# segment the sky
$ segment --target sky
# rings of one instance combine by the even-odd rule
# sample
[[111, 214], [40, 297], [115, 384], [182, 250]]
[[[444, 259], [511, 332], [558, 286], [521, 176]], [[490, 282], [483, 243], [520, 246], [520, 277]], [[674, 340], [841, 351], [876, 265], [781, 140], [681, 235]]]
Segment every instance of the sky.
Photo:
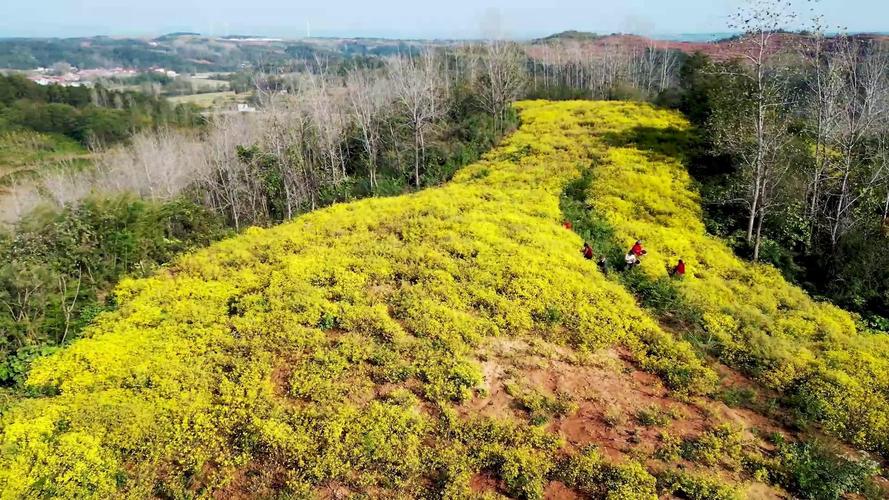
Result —
[[[570, 29], [600, 33], [622, 32], [649, 35], [726, 32], [728, 16], [744, 0], [557, 0], [548, 2], [521, 0], [138, 0], [0, 0], [0, 37], [32, 36], [37, 37], [64, 37], [97, 35], [126, 36], [158, 35], [176, 31], [192, 31], [210, 35], [245, 34], [263, 36], [300, 37], [310, 31], [311, 36], [375, 36], [393, 38], [477, 38], [496, 33], [509, 38], [532, 38]], [[816, 3], [830, 25], [844, 27], [853, 32], [889, 31], [889, 0], [821, 0]], [[795, 0], [806, 11], [811, 2]]]

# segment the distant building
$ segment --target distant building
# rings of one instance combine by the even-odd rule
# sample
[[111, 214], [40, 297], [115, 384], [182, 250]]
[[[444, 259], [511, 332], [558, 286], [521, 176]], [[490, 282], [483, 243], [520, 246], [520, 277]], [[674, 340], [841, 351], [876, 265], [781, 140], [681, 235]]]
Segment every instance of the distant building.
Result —
[[90, 86], [89, 82], [81, 82], [79, 75], [70, 73], [60, 76], [54, 76], [34, 75], [28, 76], [28, 79], [39, 85], [56, 85], [70, 87]]
[[236, 108], [238, 112], [249, 113], [255, 112], [256, 108], [244, 103], [238, 103]]
[[166, 70], [165, 68], [161, 68], [157, 67], [158, 68], [152, 68], [152, 71], [155, 73], [164, 75], [171, 78], [175, 78], [178, 74], [178, 73], [172, 70]]

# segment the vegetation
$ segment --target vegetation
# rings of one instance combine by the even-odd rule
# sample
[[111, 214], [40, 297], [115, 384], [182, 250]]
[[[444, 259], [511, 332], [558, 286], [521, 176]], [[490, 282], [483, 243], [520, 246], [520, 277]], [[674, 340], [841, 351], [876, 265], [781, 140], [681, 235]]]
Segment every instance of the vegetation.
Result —
[[245, 67], [266, 67], [283, 66], [293, 70], [298, 69], [302, 61], [312, 61], [318, 58], [327, 59], [333, 63], [344, 58], [371, 56], [389, 56], [415, 52], [419, 43], [396, 40], [364, 39], [294, 41], [270, 41], [261, 43], [239, 40], [245, 37], [211, 37], [193, 33], [171, 33], [152, 40], [98, 36], [85, 38], [39, 39], [16, 38], [0, 40], [0, 68], [27, 69], [52, 66], [61, 61], [79, 68], [120, 67], [145, 69], [159, 67], [183, 73], [207, 71], [237, 71]]
[[563, 460], [556, 476], [566, 484], [587, 495], [594, 498], [652, 500], [657, 498], [655, 477], [648, 473], [640, 463], [632, 461], [621, 464], [611, 464], [604, 460], [596, 448], [591, 446]]
[[162, 125], [194, 125], [198, 120], [190, 107], [168, 105], [166, 101], [135, 92], [122, 92], [108, 91], [101, 87], [66, 87], [57, 85], [41, 86], [19, 75], [0, 76], [0, 130], [29, 130], [43, 133], [64, 135], [85, 145], [92, 143], [109, 143], [124, 140], [135, 130]]
[[[739, 498], [764, 488], [801, 498], [885, 497], [872, 478], [882, 470], [863, 449], [889, 459], [889, 262], [885, 248], [889, 203], [889, 59], [877, 38], [826, 35], [818, 25], [800, 37], [780, 30], [794, 15], [782, 1], [749, 2], [734, 18], [743, 35], [720, 45], [719, 60], [572, 31], [526, 44], [499, 42], [463, 46], [373, 41], [250, 42], [179, 33], [147, 42], [97, 39], [91, 53], [169, 67], [231, 66], [230, 87], [260, 112], [211, 114], [198, 121], [192, 108], [136, 93], [36, 85], [19, 77], [0, 77], [0, 216], [12, 223], [0, 240], [0, 487], [4, 497], [157, 497], [354, 495], [458, 498], [494, 494], [537, 499], [565, 488], [592, 498]], [[40, 57], [92, 57], [68, 40], [43, 41]], [[189, 82], [155, 75], [142, 81], [147, 91], [183, 89]], [[637, 238], [648, 248], [641, 266], [625, 269], [624, 254]], [[684, 114], [637, 102], [515, 101], [522, 98], [650, 100]], [[16, 57], [36, 57], [34, 41], [11, 40]], [[584, 241], [592, 246], [592, 262], [577, 252]], [[681, 258], [687, 273], [670, 273]]]
[[[17, 404], [3, 415], [3, 489], [13, 495], [106, 496], [121, 489], [131, 495], [222, 488], [238, 468], [282, 464], [282, 484], [295, 493], [335, 480], [356, 488], [371, 487], [418, 493], [431, 484], [440, 491], [464, 488], [469, 473], [492, 469], [517, 496], [538, 497], [559, 440], [542, 429], [467, 422], [453, 414], [452, 405], [471, 396], [481, 377], [470, 353], [482, 338], [533, 332], [584, 351], [618, 343], [626, 345], [640, 363], [682, 394], [711, 390], [713, 377], [687, 344], [660, 330], [623, 289], [595, 272], [576, 254], [580, 239], [559, 227], [558, 196], [567, 180], [575, 177], [595, 142], [587, 127], [593, 123], [658, 125], [665, 115], [648, 107], [627, 104], [585, 103], [523, 103], [523, 127], [482, 161], [460, 171], [451, 184], [405, 197], [367, 200], [326, 208], [270, 230], [250, 229], [244, 235], [185, 256], [153, 277], [122, 282], [115, 291], [116, 309], [97, 316], [81, 341], [36, 363], [26, 385], [42, 395]], [[629, 466], [608, 474], [612, 485], [648, 492], [655, 482], [642, 469]], [[385, 379], [412, 390], [375, 394]], [[442, 476], [432, 479], [423, 463], [435, 463]], [[435, 404], [436, 412], [423, 411], [419, 400]], [[290, 374], [282, 388], [275, 373]]]
[[[876, 250], [885, 246], [889, 195], [889, 170], [885, 167], [887, 131], [884, 118], [889, 110], [889, 77], [886, 49], [880, 41], [841, 35], [830, 39], [819, 28], [793, 42], [794, 54], [778, 53], [779, 33], [768, 26], [750, 27], [751, 32], [763, 29], [764, 52], [751, 64], [740, 45], [738, 60], [715, 62], [700, 54], [689, 59], [681, 69], [679, 99], [673, 102], [699, 129], [686, 156], [695, 179], [700, 182], [707, 229], [730, 242], [738, 255], [775, 264], [787, 278], [845, 308], [861, 313], [870, 328], [885, 330], [889, 313], [889, 276], [885, 252]], [[767, 10], [763, 15], [779, 16], [777, 10]], [[746, 51], [755, 49], [748, 42]]]
[[0, 318], [0, 384], [9, 385], [22, 383], [32, 357], [49, 352], [79, 336], [80, 332], [97, 314], [115, 306], [107, 297], [109, 289], [124, 275], [147, 276], [175, 255], [196, 247], [204, 246], [226, 234], [217, 217], [183, 200], [161, 203], [154, 203], [123, 197], [108, 199], [94, 199], [58, 212], [39, 211], [20, 221], [14, 234], [0, 234], [0, 304], [4, 305]]
[[811, 299], [805, 292], [787, 282], [774, 267], [740, 260], [726, 244], [707, 234], [702, 217], [699, 199], [682, 164], [683, 157], [678, 146], [688, 141], [689, 124], [677, 115], [662, 115], [659, 125], [608, 123], [600, 126], [605, 140], [599, 149], [600, 165], [594, 169], [588, 204], [598, 213], [602, 214], [617, 234], [623, 235], [625, 249], [637, 238], [646, 240], [648, 253], [641, 269], [650, 279], [668, 279], [668, 269], [682, 258], [690, 270], [685, 277], [673, 282], [684, 301], [698, 312], [705, 335], [701, 341], [726, 363], [752, 375], [768, 387], [785, 394], [788, 401], [810, 420], [822, 423], [827, 430], [865, 449], [889, 453], [889, 403], [883, 396], [889, 387], [889, 337], [860, 330], [853, 316], [832, 305]]
[[820, 499], [838, 499], [849, 493], [859, 493], [869, 498], [880, 496], [879, 490], [875, 490], [869, 480], [879, 467], [875, 462], [866, 457], [849, 458], [840, 454], [817, 441], [806, 443], [790, 444], [779, 441], [778, 461], [780, 466], [774, 469], [779, 482], [792, 491], [796, 491], [801, 498]]
[[[334, 91], [291, 87], [297, 99], [284, 102], [284, 93], [273, 96], [284, 103], [269, 103], [261, 118], [247, 115], [214, 121], [201, 131], [150, 130], [134, 135], [127, 144], [91, 156], [96, 165], [77, 166], [67, 158], [80, 158], [60, 147], [29, 158], [57, 159], [57, 166], [28, 164], [29, 168], [12, 169], [4, 179], [10, 190], [7, 199], [24, 206], [16, 209], [19, 213], [47, 198], [59, 211], [50, 215], [45, 208], [11, 226], [7, 255], [17, 256], [34, 245], [53, 249], [34, 253], [17, 263], [4, 288], [9, 306], [0, 310], [6, 341], [0, 353], [0, 363], [9, 363], [5, 384], [18, 384], [34, 355], [78, 337], [82, 326], [94, 315], [93, 303], [103, 306], [117, 279], [129, 274], [140, 276], [168, 261], [176, 252], [197, 247], [220, 236], [219, 221], [237, 230], [248, 224], [273, 224], [320, 206], [362, 197], [403, 193], [411, 180], [432, 186], [450, 178], [459, 166], [473, 161], [516, 121], [514, 111], [481, 111], [475, 101], [478, 90], [465, 84], [453, 87], [447, 99], [441, 92], [443, 83], [435, 73], [430, 90], [446, 113], [423, 125], [426, 135], [421, 148], [408, 133], [390, 95], [381, 92], [380, 82], [369, 81], [365, 73], [356, 71], [346, 79], [349, 99], [333, 101]], [[66, 258], [76, 240], [120, 228], [127, 233], [127, 245], [118, 244], [117, 235], [103, 234], [88, 243], [90, 255], [59, 272], [58, 258]], [[82, 148], [69, 140], [30, 132], [9, 133], [10, 144], [23, 144], [25, 149], [51, 148], [38, 140], [52, 137], [85, 155]], [[155, 207], [166, 215], [155, 221], [152, 214], [140, 220], [142, 207]], [[418, 162], [412, 171], [400, 168], [400, 160], [415, 153]], [[69, 232], [38, 229], [42, 226], [69, 228]], [[496, 131], [489, 112], [497, 112], [499, 126]], [[312, 128], [300, 129], [298, 123], [311, 119]], [[330, 162], [339, 162], [344, 171], [330, 170]], [[333, 129], [327, 137], [317, 137], [316, 131]], [[151, 230], [140, 226], [153, 220], [158, 226]], [[308, 83], [323, 86], [328, 81], [319, 78]], [[138, 251], [150, 252], [161, 246], [165, 250], [149, 255]], [[163, 217], [172, 216], [173, 228]], [[292, 103], [305, 98], [295, 110]], [[382, 130], [391, 132], [383, 141]], [[356, 123], [345, 123], [354, 116]]]
[[726, 484], [718, 478], [698, 473], [680, 472], [668, 472], [658, 479], [670, 493], [678, 495], [682, 498], [686, 498], [690, 500], [737, 500], [744, 498], [738, 490]]

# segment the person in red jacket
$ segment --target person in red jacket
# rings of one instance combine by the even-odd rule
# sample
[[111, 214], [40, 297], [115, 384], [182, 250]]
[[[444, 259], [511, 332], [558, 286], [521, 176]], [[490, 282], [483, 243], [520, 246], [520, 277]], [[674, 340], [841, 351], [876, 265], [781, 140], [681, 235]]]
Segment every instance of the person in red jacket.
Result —
[[631, 249], [629, 253], [631, 253], [638, 258], [640, 258], [648, 252], [642, 246], [643, 240], [637, 240]]
[[585, 241], [584, 246], [581, 250], [582, 255], [583, 254], [584, 258], [588, 260], [592, 260], [594, 255], [592, 247], [586, 242]]
[[566, 220], [563, 221], [563, 224], [562, 224], [565, 229], [571, 230], [573, 227], [573, 225], [571, 221], [566, 219]]
[[684, 261], [681, 259], [679, 259], [677, 264], [670, 272], [671, 277], [684, 277], [686, 269]]

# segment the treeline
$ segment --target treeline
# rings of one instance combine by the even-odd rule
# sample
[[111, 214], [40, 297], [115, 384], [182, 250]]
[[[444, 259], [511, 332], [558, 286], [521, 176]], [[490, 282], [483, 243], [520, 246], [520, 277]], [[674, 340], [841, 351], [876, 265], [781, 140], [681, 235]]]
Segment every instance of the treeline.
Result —
[[210, 71], [237, 71], [245, 67], [256, 68], [266, 66], [287, 67], [300, 60], [320, 58], [340, 62], [353, 58], [372, 57], [377, 58], [414, 53], [424, 44], [414, 41], [399, 41], [378, 39], [326, 41], [316, 43], [290, 40], [259, 43], [240, 43], [236, 40], [203, 36], [196, 33], [174, 33], [151, 40], [101, 37], [75, 38], [22, 38], [0, 39], [0, 67], [25, 70], [41, 67], [50, 67], [61, 61], [80, 68], [125, 67], [143, 69], [159, 67], [183, 73]]
[[738, 252], [752, 259], [770, 262], [816, 295], [825, 296], [844, 307], [862, 313], [873, 328], [889, 331], [889, 198], [889, 55], [881, 41], [863, 37], [827, 36], [817, 23], [808, 35], [791, 37], [796, 42], [788, 48], [787, 37], [774, 27], [794, 22], [796, 16], [780, 3], [763, 2], [752, 14], [739, 16], [739, 26], [748, 34], [737, 42], [737, 58], [726, 61], [713, 61], [699, 54], [689, 59], [682, 68], [679, 90], [664, 100], [684, 111], [698, 126], [702, 135], [690, 166], [701, 183], [711, 230], [733, 242]]
[[660, 48], [654, 40], [646, 48], [617, 42], [605, 45], [591, 43], [583, 37], [577, 39], [559, 37], [554, 39], [545, 39], [525, 48], [529, 56], [528, 70], [532, 83], [528, 96], [555, 99], [653, 100], [666, 91], [676, 87], [680, 68], [686, 56], [676, 51]]
[[193, 126], [200, 122], [200, 116], [193, 106], [173, 105], [163, 99], [136, 92], [111, 91], [99, 85], [92, 87], [69, 87], [57, 85], [39, 85], [20, 75], [0, 75], [0, 131], [22, 129], [28, 129], [45, 133], [55, 133], [69, 137], [85, 145], [93, 143], [108, 144], [122, 141], [136, 131], [162, 125]]
[[193, 71], [197, 65], [188, 59], [188, 55], [180, 54], [170, 46], [155, 47], [143, 40], [100, 37], [90, 38], [64, 38], [40, 39], [14, 38], [0, 40], [0, 67], [26, 70], [38, 67], [49, 67], [61, 61], [80, 68], [112, 67], [116, 66], [146, 68], [158, 66], [179, 71]]

